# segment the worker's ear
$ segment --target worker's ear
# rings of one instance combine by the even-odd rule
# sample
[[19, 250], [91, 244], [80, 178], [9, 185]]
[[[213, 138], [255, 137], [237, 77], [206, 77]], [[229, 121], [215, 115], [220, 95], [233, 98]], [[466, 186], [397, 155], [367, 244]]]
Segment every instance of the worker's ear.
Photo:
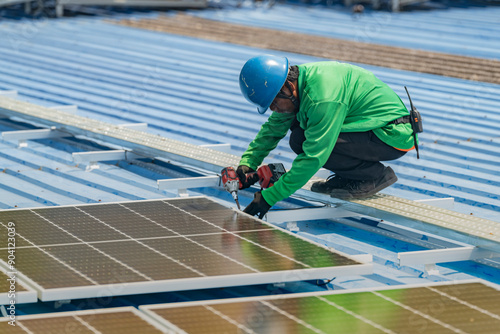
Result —
[[293, 88], [292, 89], [291, 93], [294, 95], [297, 95], [298, 94], [297, 89], [297, 87], [295, 83], [297, 81], [293, 82], [289, 80], [287, 80], [289, 84], [289, 87]]

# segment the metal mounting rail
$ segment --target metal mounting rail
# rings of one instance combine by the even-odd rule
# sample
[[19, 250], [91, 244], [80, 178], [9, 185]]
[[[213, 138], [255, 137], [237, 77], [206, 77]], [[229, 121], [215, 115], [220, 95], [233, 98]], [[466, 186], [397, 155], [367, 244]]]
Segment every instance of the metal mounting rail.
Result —
[[[18, 117], [34, 123], [49, 127], [55, 126], [60, 131], [82, 136], [109, 144], [116, 145], [140, 155], [165, 158], [184, 163], [217, 173], [224, 167], [238, 165], [239, 157], [234, 155], [131, 129], [71, 114], [0, 96], [0, 113], [10, 117]], [[315, 193], [310, 191], [310, 186], [316, 179], [311, 180], [301, 189], [294, 194], [304, 199], [324, 202], [345, 210], [390, 221], [395, 223], [443, 236], [478, 247], [500, 252], [500, 223], [460, 213], [397, 197], [379, 194], [364, 200], [343, 201], [324, 194]]]

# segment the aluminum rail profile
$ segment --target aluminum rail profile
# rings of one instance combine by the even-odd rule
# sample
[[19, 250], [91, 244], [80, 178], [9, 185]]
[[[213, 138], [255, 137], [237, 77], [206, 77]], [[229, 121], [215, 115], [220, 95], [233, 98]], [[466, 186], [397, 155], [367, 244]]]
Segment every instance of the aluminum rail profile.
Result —
[[[74, 136], [81, 136], [119, 146], [139, 155], [164, 158], [174, 160], [217, 173], [224, 167], [238, 165], [239, 157], [234, 155], [170, 139], [140, 131], [55, 110], [20, 101], [5, 97], [0, 97], [0, 113], [10, 117], [18, 117], [34, 123], [49, 127], [56, 126], [59, 131], [66, 132]], [[296, 196], [309, 200], [313, 200], [331, 204], [336, 207], [364, 215], [375, 217], [435, 234], [440, 235], [478, 247], [500, 252], [500, 223], [460, 213], [397, 197], [379, 194], [367, 199], [361, 200], [344, 201], [310, 191], [311, 183], [320, 179], [316, 178], [311, 180], [301, 189], [296, 192]]]
[[50, 127], [54, 126], [61, 132], [65, 132], [75, 136], [81, 136], [119, 146], [126, 150], [132, 151], [139, 155], [165, 158], [203, 168], [208, 171], [219, 173], [223, 167], [238, 165], [239, 157], [231, 154], [155, 135], [141, 131], [130, 129], [120, 126], [60, 111], [5, 97], [0, 97], [0, 113], [10, 117], [17, 117], [44, 126]]

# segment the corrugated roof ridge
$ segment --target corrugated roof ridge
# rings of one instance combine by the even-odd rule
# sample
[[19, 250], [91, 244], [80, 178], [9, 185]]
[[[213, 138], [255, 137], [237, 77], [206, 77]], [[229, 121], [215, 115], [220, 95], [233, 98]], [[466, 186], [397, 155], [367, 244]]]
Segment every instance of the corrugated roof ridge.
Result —
[[[237, 23], [250, 26], [273, 27], [280, 30], [307, 32], [313, 34], [340, 38], [348, 40], [359, 40], [386, 45], [394, 45], [466, 55], [473, 55], [488, 58], [500, 58], [500, 51], [492, 46], [493, 42], [486, 46], [482, 42], [482, 38], [497, 39], [500, 34], [489, 33], [487, 25], [497, 23], [495, 13], [500, 12], [497, 7], [491, 6], [474, 10], [461, 10], [454, 8], [421, 12], [388, 13], [383, 11], [366, 11], [361, 15], [353, 15], [348, 9], [340, 7], [309, 4], [305, 5], [289, 4], [280, 4], [270, 9], [256, 9], [246, 8], [236, 9], [208, 10], [201, 12], [189, 11], [192, 15], [220, 21]], [[468, 28], [475, 29], [477, 34], [468, 38], [464, 35], [455, 38], [457, 32], [467, 34]], [[443, 22], [446, 26], [446, 21], [453, 25], [448, 32], [440, 31]], [[477, 28], [469, 27], [475, 23], [479, 24]], [[428, 29], [430, 33], [422, 35]]]

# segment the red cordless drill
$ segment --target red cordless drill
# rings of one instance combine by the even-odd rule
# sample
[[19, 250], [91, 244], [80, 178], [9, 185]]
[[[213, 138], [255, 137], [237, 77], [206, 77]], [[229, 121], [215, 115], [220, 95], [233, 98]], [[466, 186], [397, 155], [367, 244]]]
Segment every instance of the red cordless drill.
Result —
[[[259, 167], [257, 171], [252, 173], [247, 173], [247, 179], [252, 178], [256, 172], [259, 177], [259, 183], [262, 189], [268, 188], [274, 185], [274, 183], [278, 181], [280, 177], [286, 173], [286, 169], [285, 169], [283, 164], [279, 163], [273, 163]], [[240, 209], [238, 198], [237, 191], [243, 187], [241, 182], [238, 177], [233, 167], [225, 167], [221, 172], [222, 183], [224, 187], [227, 191], [231, 193], [239, 209]]]
[[259, 177], [259, 183], [262, 189], [268, 188], [274, 185], [279, 179], [282, 176], [287, 172], [282, 163], [270, 163], [272, 164], [264, 165], [258, 168], [257, 173]]

